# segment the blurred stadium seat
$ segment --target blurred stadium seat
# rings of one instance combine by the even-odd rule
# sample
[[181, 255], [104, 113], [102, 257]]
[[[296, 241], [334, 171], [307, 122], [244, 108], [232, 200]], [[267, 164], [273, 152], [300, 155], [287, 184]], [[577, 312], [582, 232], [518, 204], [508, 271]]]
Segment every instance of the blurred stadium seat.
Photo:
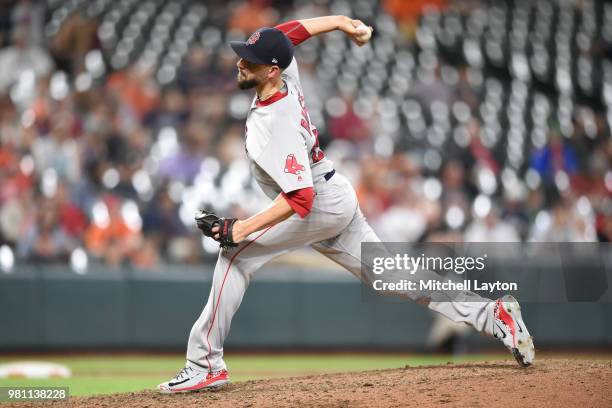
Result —
[[131, 264], [150, 269], [170, 262], [197, 263], [215, 255], [216, 243], [201, 239], [191, 220], [197, 208], [210, 207], [224, 215], [248, 216], [267, 202], [252, 179], [244, 153], [243, 127], [251, 96], [235, 86], [236, 60], [226, 41], [245, 38], [255, 26], [325, 14], [345, 14], [362, 19], [376, 28], [372, 41], [360, 49], [337, 33], [309, 40], [296, 51], [311, 117], [319, 129], [325, 151], [355, 184], [362, 208], [384, 240], [516, 241], [609, 241], [612, 237], [612, 4], [602, 1], [423, 1], [422, 14], [403, 13], [390, 2], [321, 0], [309, 5], [290, 1], [250, 2], [231, 7], [225, 2], [195, 2], [183, 0], [48, 0], [44, 2], [12, 1], [2, 3], [0, 23], [0, 238], [0, 266], [27, 261], [59, 261], [82, 265], [84, 256], [111, 265]]

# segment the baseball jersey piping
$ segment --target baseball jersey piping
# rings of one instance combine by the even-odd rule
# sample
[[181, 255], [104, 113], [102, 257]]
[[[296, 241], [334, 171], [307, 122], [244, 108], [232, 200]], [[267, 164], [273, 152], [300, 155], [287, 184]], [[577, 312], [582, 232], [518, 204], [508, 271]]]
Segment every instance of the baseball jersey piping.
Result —
[[[212, 351], [210, 342], [209, 337], [213, 327], [215, 321], [219, 303], [220, 303], [222, 293], [227, 276], [235, 258], [245, 249], [257, 240], [272, 228], [274, 225], [267, 228], [251, 241], [249, 242], [234, 254], [230, 260], [229, 264], [225, 273], [223, 279], [217, 300], [213, 306], [213, 317], [209, 329], [207, 333], [206, 339], [208, 346], [208, 352], [205, 358], [208, 364], [208, 370], [211, 371], [212, 369], [210, 365], [209, 357]], [[214, 280], [213, 283], [214, 286]]]
[[258, 107], [263, 107], [268, 106], [277, 101], [280, 100], [288, 95], [288, 92], [282, 93], [279, 89], [278, 91], [264, 101], [260, 101], [258, 98], [254, 104]]

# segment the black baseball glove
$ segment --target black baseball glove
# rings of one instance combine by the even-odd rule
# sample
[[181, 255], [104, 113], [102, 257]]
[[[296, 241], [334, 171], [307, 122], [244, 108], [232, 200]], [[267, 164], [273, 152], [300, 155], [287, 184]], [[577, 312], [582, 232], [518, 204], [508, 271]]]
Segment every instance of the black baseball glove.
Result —
[[[195, 219], [197, 225], [204, 235], [212, 238], [218, 241], [223, 249], [225, 248], [235, 247], [239, 245], [233, 241], [232, 232], [233, 226], [237, 219], [235, 218], [221, 218], [211, 212], [205, 210], [201, 210], [196, 214]], [[219, 227], [219, 231], [215, 233], [211, 230], [215, 227]], [[218, 234], [218, 239], [214, 236]]]

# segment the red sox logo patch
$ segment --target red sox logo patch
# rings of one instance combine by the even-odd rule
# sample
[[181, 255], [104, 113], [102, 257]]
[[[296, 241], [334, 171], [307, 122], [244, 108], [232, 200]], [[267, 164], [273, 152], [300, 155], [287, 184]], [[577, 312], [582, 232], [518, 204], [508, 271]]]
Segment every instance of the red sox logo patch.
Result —
[[294, 174], [298, 176], [298, 181], [302, 181], [301, 172], [305, 171], [305, 167], [304, 166], [299, 164], [296, 159], [294, 154], [289, 154], [286, 159], [284, 171], [286, 173]]
[[260, 36], [260, 32], [258, 31], [252, 34], [247, 41], [248, 46], [249, 45], [252, 45], [256, 43], [259, 40]]

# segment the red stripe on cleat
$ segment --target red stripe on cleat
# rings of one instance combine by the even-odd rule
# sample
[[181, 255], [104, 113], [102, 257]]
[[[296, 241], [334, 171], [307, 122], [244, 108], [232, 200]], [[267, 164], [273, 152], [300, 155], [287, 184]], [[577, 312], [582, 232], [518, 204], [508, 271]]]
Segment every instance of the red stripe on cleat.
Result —
[[228, 381], [229, 379], [228, 371], [224, 370], [217, 374], [209, 373], [205, 380], [193, 386], [175, 389], [173, 390], [174, 392], [198, 390], [199, 389], [204, 388], [218, 381]]
[[514, 347], [516, 347], [515, 328], [515, 324], [514, 320], [510, 314], [506, 311], [501, 300], [496, 301], [497, 305], [496, 310], [497, 318], [503, 322], [509, 330], [512, 336], [513, 342]]

